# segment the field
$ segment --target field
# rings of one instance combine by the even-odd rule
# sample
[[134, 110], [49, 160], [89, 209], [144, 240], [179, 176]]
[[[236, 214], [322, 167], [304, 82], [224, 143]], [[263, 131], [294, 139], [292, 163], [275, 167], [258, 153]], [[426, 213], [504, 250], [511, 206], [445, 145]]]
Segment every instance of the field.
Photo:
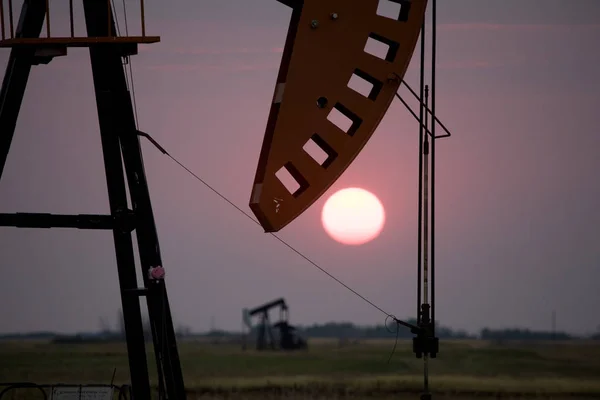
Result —
[[[242, 351], [237, 345], [204, 343], [199, 341], [181, 341], [180, 346], [181, 360], [190, 399], [201, 398], [258, 399], [276, 398], [303, 399], [343, 398], [366, 399], [417, 398], [422, 385], [423, 361], [415, 358], [408, 341], [400, 341], [389, 365], [387, 361], [393, 347], [393, 341], [377, 340], [339, 346], [337, 341], [311, 340], [308, 352], [288, 353]], [[572, 341], [560, 343], [496, 344], [480, 341], [447, 341], [441, 343], [441, 355], [430, 363], [432, 392], [454, 399], [467, 399], [483, 396], [530, 396], [550, 398], [600, 398], [600, 343]], [[117, 343], [69, 345], [27, 341], [15, 342], [0, 342], [0, 382], [73, 383], [109, 383], [116, 367], [115, 384], [128, 383], [128, 370], [125, 346]], [[22, 391], [15, 398], [42, 398]], [[149, 354], [150, 366], [154, 358]], [[10, 394], [2, 400], [14, 398]]]

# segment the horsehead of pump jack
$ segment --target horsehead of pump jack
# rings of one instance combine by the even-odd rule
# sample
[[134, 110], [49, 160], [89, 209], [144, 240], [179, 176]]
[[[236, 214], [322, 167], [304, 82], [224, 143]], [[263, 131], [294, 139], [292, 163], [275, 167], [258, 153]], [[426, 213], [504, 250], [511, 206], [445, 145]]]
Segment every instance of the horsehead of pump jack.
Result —
[[[322, 196], [349, 166], [364, 147], [386, 113], [404, 77], [418, 40], [427, 5], [427, 0], [393, 0], [400, 8], [397, 19], [377, 15], [379, 0], [277, 0], [292, 8], [292, 14], [252, 190], [250, 202], [251, 209], [266, 232], [277, 232], [300, 215]], [[370, 93], [366, 97], [350, 88], [348, 84], [353, 75], [371, 84]], [[369, 41], [388, 48], [383, 57], [378, 57], [364, 50]], [[327, 118], [332, 113], [342, 114], [349, 122], [346, 129], [337, 126]], [[324, 157], [318, 161], [303, 149], [310, 142], [322, 150]], [[286, 175], [292, 186], [284, 186], [282, 175]]]

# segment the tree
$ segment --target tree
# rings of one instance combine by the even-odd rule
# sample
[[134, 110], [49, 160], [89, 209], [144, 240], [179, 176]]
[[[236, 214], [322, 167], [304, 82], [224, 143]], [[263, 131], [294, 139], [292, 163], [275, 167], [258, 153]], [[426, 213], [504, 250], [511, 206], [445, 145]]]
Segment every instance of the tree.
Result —
[[110, 325], [105, 317], [100, 317], [99, 320], [99, 324], [100, 332], [105, 335], [107, 335], [111, 333], [112, 331], [112, 329]]

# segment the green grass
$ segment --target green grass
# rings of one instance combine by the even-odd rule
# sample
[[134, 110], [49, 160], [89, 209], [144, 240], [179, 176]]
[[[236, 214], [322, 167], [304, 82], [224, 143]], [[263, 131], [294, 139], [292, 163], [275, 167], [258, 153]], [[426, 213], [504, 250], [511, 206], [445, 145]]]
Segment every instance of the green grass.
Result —
[[[350, 395], [383, 398], [399, 393], [417, 393], [422, 387], [423, 360], [416, 359], [408, 342], [400, 342], [389, 365], [387, 361], [394, 341], [374, 341], [338, 348], [335, 343], [315, 340], [311, 342], [309, 352], [285, 353], [242, 351], [237, 345], [213, 345], [197, 342], [180, 342], [179, 349], [187, 388], [191, 391], [221, 398], [238, 391], [237, 398], [253, 397], [260, 398], [284, 394], [295, 398], [342, 397]], [[600, 399], [600, 344], [578, 342], [566, 343], [510, 345], [500, 346], [478, 341], [441, 342], [441, 352], [438, 358], [430, 361], [431, 387], [436, 392], [461, 396], [510, 394], [517, 395], [588, 396]], [[118, 369], [114, 383], [123, 384], [129, 381], [126, 351], [124, 344], [56, 345], [38, 342], [0, 342], [0, 381], [25, 381], [41, 383], [109, 383], [114, 369]], [[148, 360], [154, 375], [153, 354], [148, 354]]]

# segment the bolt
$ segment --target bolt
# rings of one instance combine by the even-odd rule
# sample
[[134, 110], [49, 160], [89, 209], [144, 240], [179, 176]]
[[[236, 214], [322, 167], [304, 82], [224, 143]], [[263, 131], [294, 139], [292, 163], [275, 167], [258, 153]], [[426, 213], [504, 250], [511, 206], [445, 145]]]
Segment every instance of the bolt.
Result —
[[339, 16], [337, 13], [334, 12], [330, 14], [330, 18], [333, 20], [337, 20]]
[[319, 97], [316, 103], [318, 108], [324, 108], [326, 107], [328, 103], [328, 99], [325, 97]]
[[312, 20], [311, 23], [311, 28], [315, 29], [318, 28], [319, 24], [318, 20]]
[[400, 82], [399, 76], [397, 74], [393, 73], [392, 73], [388, 75], [387, 78], [388, 83], [392, 84], [396, 84]]

